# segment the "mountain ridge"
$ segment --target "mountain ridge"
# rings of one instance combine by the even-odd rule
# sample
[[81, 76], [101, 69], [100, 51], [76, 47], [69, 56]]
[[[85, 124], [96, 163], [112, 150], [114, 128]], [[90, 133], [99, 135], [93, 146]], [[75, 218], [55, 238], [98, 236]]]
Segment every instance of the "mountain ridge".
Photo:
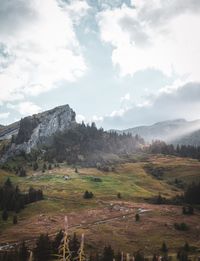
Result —
[[[135, 135], [137, 134], [144, 138], [146, 142], [151, 142], [154, 140], [162, 140], [166, 142], [167, 143], [177, 144], [177, 143], [181, 144], [182, 139], [186, 136], [188, 137], [187, 140], [188, 141], [186, 145], [198, 145], [193, 142], [190, 142], [190, 138], [189, 138], [191, 134], [200, 130], [200, 121], [199, 119], [192, 121], [188, 121], [184, 119], [176, 119], [174, 120], [169, 120], [155, 123], [151, 125], [147, 125], [139, 126], [136, 127], [123, 130], [116, 130], [118, 134], [129, 133]], [[199, 141], [200, 139], [200, 133], [199, 135]]]

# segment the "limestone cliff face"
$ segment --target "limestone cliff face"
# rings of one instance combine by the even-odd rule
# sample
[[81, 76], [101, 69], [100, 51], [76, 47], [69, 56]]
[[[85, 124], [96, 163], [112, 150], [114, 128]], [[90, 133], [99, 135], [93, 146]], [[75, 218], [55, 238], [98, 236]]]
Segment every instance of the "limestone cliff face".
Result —
[[15, 143], [13, 143], [7, 152], [2, 158], [2, 162], [9, 157], [17, 154], [23, 151], [27, 153], [30, 153], [32, 149], [37, 149], [42, 146], [51, 143], [52, 137], [55, 133], [64, 131], [68, 129], [76, 126], [75, 113], [68, 105], [57, 107], [51, 110], [28, 117], [25, 118], [20, 121], [18, 133], [15, 139]]

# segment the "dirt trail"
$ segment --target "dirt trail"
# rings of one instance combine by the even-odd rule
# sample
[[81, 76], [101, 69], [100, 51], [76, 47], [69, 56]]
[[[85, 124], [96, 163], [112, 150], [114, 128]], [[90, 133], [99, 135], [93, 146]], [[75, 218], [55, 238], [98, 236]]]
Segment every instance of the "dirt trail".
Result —
[[[111, 218], [106, 218], [83, 224], [79, 224], [71, 226], [69, 226], [69, 230], [75, 229], [78, 228], [86, 229], [89, 227], [101, 224], [110, 222], [115, 220], [124, 219], [127, 217], [136, 215], [135, 214], [135, 212], [130, 212], [132, 213], [122, 214], [118, 215]], [[21, 243], [17, 241], [15, 242], [10, 242], [2, 244], [0, 244], [0, 251], [10, 250], [14, 248], [20, 244]], [[25, 242], [27, 245], [31, 245], [36, 241], [38, 237], [30, 237], [30, 239], [25, 240]], [[57, 233], [58, 232], [50, 234], [48, 235], [51, 237], [52, 237], [56, 235]]]

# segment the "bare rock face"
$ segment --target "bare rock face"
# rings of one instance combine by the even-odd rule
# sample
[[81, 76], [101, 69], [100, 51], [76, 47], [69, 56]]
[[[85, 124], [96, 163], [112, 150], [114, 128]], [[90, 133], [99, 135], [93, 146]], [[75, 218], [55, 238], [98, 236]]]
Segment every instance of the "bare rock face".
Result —
[[48, 111], [24, 118], [20, 122], [18, 133], [15, 139], [15, 143], [12, 143], [11, 148], [7, 151], [6, 155], [3, 156], [2, 161], [12, 156], [17, 154], [22, 151], [26, 153], [30, 153], [32, 149], [37, 149], [43, 145], [47, 145], [51, 143], [52, 137], [55, 133], [64, 131], [68, 129], [76, 126], [75, 113], [68, 105], [63, 105], [65, 106], [60, 106]]

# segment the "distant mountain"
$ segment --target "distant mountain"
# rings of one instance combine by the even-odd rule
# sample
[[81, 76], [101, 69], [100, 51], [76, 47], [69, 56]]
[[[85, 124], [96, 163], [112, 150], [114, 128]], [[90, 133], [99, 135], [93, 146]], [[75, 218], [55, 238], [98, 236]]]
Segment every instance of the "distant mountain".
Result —
[[184, 136], [173, 141], [174, 144], [189, 145], [196, 146], [200, 146], [200, 130], [193, 132]]
[[191, 145], [196, 145], [200, 144], [200, 120], [191, 121], [187, 121], [183, 119], [177, 119], [175, 120], [165, 121], [156, 123], [150, 126], [142, 126], [128, 129], [121, 131], [116, 131], [119, 133], [130, 133], [134, 135], [138, 134], [139, 135], [145, 139], [145, 141], [150, 142], [153, 140], [162, 140], [166, 142], [167, 143]]

